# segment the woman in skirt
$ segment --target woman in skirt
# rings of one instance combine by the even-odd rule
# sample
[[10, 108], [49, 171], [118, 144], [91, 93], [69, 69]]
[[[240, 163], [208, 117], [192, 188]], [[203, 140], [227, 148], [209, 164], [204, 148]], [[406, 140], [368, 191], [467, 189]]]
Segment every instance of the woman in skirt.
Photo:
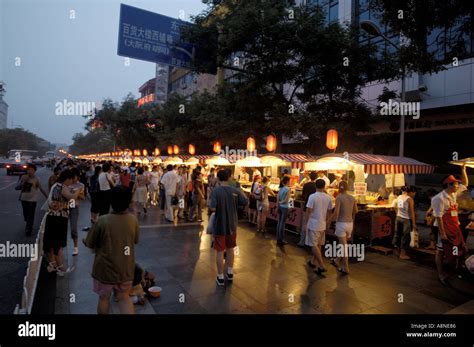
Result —
[[47, 268], [48, 272], [57, 272], [58, 275], [62, 276], [70, 270], [65, 266], [63, 260], [63, 249], [67, 244], [67, 236], [69, 212], [69, 204], [74, 202], [77, 198], [80, 192], [73, 193], [69, 190], [68, 186], [72, 184], [74, 173], [70, 170], [66, 168], [59, 176], [55, 184], [51, 187], [51, 191], [48, 200], [48, 210], [46, 213], [45, 230], [43, 240], [43, 251], [48, 254], [49, 264]]
[[149, 183], [147, 176], [144, 175], [144, 170], [141, 166], [137, 171], [136, 180], [132, 190], [133, 194], [133, 200], [137, 206], [137, 212], [138, 216], [142, 207], [145, 214], [147, 213], [147, 209], [148, 191], [147, 186]]

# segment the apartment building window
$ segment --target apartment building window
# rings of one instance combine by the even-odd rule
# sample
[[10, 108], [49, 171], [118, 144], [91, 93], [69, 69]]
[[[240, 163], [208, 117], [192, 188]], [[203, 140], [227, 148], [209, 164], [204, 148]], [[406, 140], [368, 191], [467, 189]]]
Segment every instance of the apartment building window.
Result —
[[337, 22], [338, 20], [339, 14], [338, 12], [339, 0], [308, 0], [307, 3], [308, 6], [315, 6], [317, 5], [321, 6], [324, 11], [326, 15], [326, 23], [330, 23]]
[[[474, 20], [473, 12], [471, 15], [459, 19], [455, 26], [448, 28], [437, 28], [427, 35], [427, 50], [431, 53], [435, 53], [436, 60], [447, 62], [451, 60], [455, 55], [460, 60], [474, 56], [474, 35], [471, 33], [465, 33], [459, 36], [459, 30], [456, 30], [467, 20]], [[381, 23], [381, 13], [370, 7], [370, 0], [355, 0], [356, 4], [355, 9], [355, 18], [356, 22], [367, 20], [373, 21], [390, 40], [396, 44], [399, 44], [399, 34], [391, 31], [389, 27]], [[360, 44], [373, 43], [377, 45], [380, 57], [384, 51], [388, 54], [396, 54], [396, 49], [379, 38], [371, 38], [365, 31], [360, 31], [359, 40]], [[456, 47], [461, 49], [457, 51], [454, 51]]]

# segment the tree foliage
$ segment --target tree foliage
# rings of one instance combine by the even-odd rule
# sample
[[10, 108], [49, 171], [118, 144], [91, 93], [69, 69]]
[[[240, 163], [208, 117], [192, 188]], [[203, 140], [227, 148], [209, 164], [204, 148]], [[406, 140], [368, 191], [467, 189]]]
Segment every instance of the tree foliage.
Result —
[[53, 146], [49, 142], [26, 130], [19, 128], [13, 129], [0, 129], [0, 155], [6, 156], [9, 150], [14, 149], [30, 150], [34, 150], [38, 151], [38, 155], [41, 156], [47, 151], [51, 150]]

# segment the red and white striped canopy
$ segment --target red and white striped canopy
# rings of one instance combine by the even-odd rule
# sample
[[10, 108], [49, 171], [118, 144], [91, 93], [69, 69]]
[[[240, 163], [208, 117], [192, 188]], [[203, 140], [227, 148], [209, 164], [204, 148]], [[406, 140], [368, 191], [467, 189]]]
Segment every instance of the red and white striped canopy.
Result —
[[313, 158], [303, 154], [262, 154], [264, 155], [259, 155], [259, 157], [264, 156], [274, 156], [279, 158], [282, 160], [290, 163], [292, 168], [304, 169], [304, 163], [315, 160]]
[[365, 173], [370, 174], [389, 174], [393, 173], [416, 174], [429, 174], [434, 172], [434, 166], [420, 162], [414, 159], [405, 157], [390, 156], [370, 154], [356, 153], [349, 153], [349, 160], [359, 164], [363, 164]]

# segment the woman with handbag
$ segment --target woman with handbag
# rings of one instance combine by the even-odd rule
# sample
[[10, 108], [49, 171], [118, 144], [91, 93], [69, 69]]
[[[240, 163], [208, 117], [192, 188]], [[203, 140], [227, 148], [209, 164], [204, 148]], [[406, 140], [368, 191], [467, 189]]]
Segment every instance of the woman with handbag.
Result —
[[40, 191], [47, 199], [48, 195], [42, 187], [38, 178], [35, 173], [37, 168], [34, 164], [27, 164], [27, 174], [22, 176], [17, 185], [15, 189], [21, 191], [20, 196], [20, 200], [22, 205], [24, 220], [26, 223], [25, 231], [27, 237], [32, 235], [35, 214], [38, 197], [38, 191]]
[[416, 188], [405, 186], [401, 188], [402, 194], [395, 199], [393, 203], [397, 213], [396, 222], [396, 226], [392, 243], [395, 248], [400, 249], [399, 256], [400, 260], [409, 260], [410, 258], [406, 253], [410, 246], [410, 231], [416, 231], [416, 221], [414, 205], [414, 199], [416, 192]]
[[46, 213], [45, 230], [43, 238], [43, 251], [48, 254], [49, 264], [47, 268], [48, 272], [56, 272], [60, 277], [71, 270], [65, 267], [63, 260], [63, 249], [67, 244], [67, 238], [69, 211], [69, 203], [71, 199], [77, 199], [81, 191], [77, 191], [72, 194], [69, 188], [73, 181], [74, 174], [71, 170], [65, 169], [60, 175], [56, 183], [52, 186], [50, 194], [48, 198], [48, 210]]

